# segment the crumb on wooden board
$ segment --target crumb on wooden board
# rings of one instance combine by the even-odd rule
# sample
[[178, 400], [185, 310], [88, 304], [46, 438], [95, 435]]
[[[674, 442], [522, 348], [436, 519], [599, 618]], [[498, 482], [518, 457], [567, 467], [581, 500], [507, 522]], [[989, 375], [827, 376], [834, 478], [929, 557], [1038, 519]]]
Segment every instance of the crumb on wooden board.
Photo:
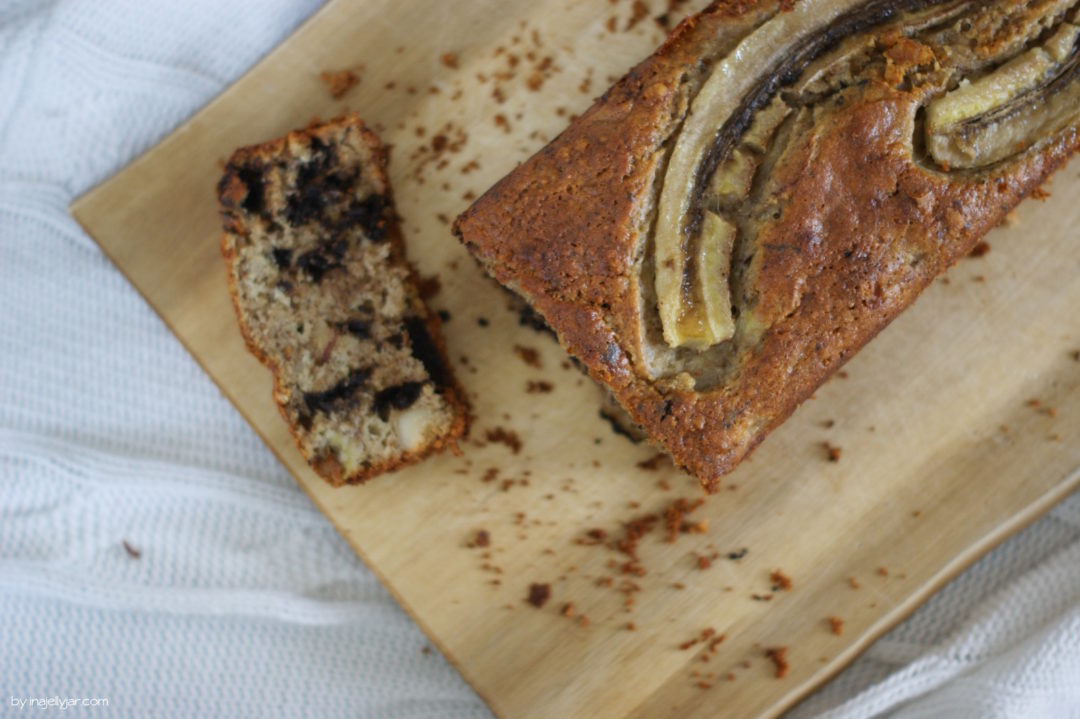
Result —
[[360, 82], [360, 73], [362, 70], [362, 66], [332, 71], [324, 71], [320, 73], [320, 78], [325, 85], [332, 98], [336, 100], [342, 98], [354, 87]]
[[531, 583], [528, 592], [526, 599], [527, 603], [537, 608], [542, 608], [549, 599], [551, 595], [551, 589], [549, 584], [543, 583]]
[[784, 646], [769, 648], [765, 650], [765, 656], [773, 662], [775, 669], [775, 678], [780, 679], [785, 678], [789, 670], [789, 663], [787, 657], [788, 648]]

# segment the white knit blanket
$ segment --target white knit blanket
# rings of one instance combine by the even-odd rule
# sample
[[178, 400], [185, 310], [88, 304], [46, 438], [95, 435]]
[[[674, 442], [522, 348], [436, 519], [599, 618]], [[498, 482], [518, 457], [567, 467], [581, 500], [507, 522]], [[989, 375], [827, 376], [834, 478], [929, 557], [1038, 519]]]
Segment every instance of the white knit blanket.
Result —
[[[403, 613], [144, 302], [66, 212], [71, 200], [145, 151], [268, 52], [316, 8], [316, 0], [71, 0], [0, 0], [0, 716], [23, 716], [67, 705], [68, 716], [488, 717], [487, 708]], [[794, 712], [794, 716], [1080, 717], [1080, 496], [1074, 496], [971, 569]]]

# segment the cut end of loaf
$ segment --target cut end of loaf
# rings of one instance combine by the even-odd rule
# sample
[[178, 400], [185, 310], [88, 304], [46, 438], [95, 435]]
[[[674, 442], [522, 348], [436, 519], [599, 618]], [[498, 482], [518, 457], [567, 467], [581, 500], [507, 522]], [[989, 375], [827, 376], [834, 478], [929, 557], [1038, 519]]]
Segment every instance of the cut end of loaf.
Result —
[[231, 158], [218, 188], [225, 232], [222, 243], [234, 305], [249, 350], [274, 372], [274, 397], [304, 457], [317, 472], [334, 485], [358, 482], [417, 460], [456, 441], [466, 431], [467, 413], [464, 395], [450, 371], [440, 333], [439, 319], [425, 307], [405, 255], [386, 172], [387, 151], [357, 117], [347, 117], [292, 133], [276, 141], [238, 150]]

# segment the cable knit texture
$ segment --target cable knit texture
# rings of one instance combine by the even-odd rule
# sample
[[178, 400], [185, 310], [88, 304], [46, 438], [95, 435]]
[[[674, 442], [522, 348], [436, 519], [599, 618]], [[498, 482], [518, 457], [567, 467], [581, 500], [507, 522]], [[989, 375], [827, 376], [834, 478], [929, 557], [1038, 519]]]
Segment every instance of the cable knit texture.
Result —
[[[210, 0], [180, 2], [8, 0], [0, 5], [0, 324], [0, 716], [25, 714], [11, 705], [11, 697], [108, 697], [109, 708], [67, 709], [68, 716], [489, 717], [483, 704], [408, 619], [134, 290], [66, 213], [70, 201], [142, 153], [243, 73], [316, 9], [316, 0], [251, 2]], [[1080, 717], [1080, 496], [1072, 496], [1052, 513], [973, 567], [793, 713], [798, 717]]]

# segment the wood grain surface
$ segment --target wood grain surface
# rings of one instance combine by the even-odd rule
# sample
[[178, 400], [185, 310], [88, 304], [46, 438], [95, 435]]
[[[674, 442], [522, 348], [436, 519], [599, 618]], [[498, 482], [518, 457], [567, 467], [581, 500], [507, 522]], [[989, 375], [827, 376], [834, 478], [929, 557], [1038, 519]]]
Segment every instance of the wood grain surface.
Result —
[[[616, 434], [598, 415], [599, 391], [570, 364], [552, 338], [521, 324], [505, 293], [483, 275], [450, 234], [448, 222], [484, 189], [541, 146], [665, 36], [655, 20], [667, 2], [517, 0], [458, 2], [333, 1], [232, 87], [135, 163], [77, 201], [71, 210], [280, 458], [295, 479], [500, 717], [691, 717], [776, 715], [819, 686], [952, 576], [1080, 484], [1080, 326], [1079, 164], [1069, 165], [1049, 184], [1050, 199], [1025, 202], [1010, 225], [991, 233], [987, 255], [962, 261], [804, 406], [698, 510], [670, 543], [661, 526], [640, 539], [637, 562], [612, 548], [628, 520], [701, 495], [695, 482], [665, 463], [643, 469], [655, 451]], [[270, 374], [244, 350], [226, 290], [214, 191], [223, 159], [235, 148], [347, 110], [358, 110], [392, 146], [391, 173], [412, 261], [442, 283], [433, 305], [450, 313], [445, 338], [477, 418], [461, 457], [447, 454], [360, 487], [333, 490], [304, 464], [270, 398]], [[338, 101], [331, 97], [319, 73], [353, 68], [361, 81]], [[550, 585], [551, 599], [538, 609], [524, 601], [532, 583]], [[788, 671], [781, 679], [766, 651], [785, 646]], [[498, 427], [516, 433], [521, 448], [486, 438]], [[480, 529], [490, 533], [490, 547], [470, 547]], [[829, 617], [843, 619], [843, 634], [832, 632]], [[679, 647], [711, 629], [710, 641]], [[792, 581], [789, 591], [771, 574], [778, 570]], [[839, 449], [839, 461], [830, 462], [826, 445]]]

